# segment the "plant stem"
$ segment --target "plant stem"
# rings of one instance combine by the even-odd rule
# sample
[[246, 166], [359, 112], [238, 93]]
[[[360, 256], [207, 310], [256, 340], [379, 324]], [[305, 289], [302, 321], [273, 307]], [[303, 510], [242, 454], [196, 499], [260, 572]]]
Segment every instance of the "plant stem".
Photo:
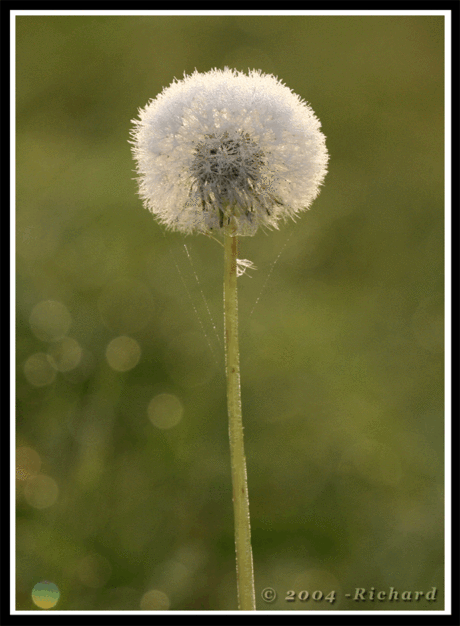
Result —
[[237, 265], [237, 255], [238, 239], [226, 232], [224, 246], [224, 315], [227, 392], [233, 497], [238, 600], [240, 610], [256, 610], [255, 601], [254, 579], [250, 524], [246, 462], [244, 448], [241, 401], [238, 331]]

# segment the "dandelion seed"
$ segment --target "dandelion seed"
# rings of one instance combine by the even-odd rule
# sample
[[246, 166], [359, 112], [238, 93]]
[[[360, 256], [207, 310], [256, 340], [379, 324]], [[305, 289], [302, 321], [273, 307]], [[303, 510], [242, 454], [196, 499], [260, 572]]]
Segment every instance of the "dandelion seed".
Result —
[[231, 223], [233, 235], [254, 235], [259, 228], [277, 228], [280, 219], [293, 218], [308, 207], [318, 194], [327, 171], [328, 155], [320, 122], [308, 104], [275, 77], [253, 70], [247, 74], [226, 68], [222, 70], [215, 69], [203, 74], [196, 72], [173, 83], [141, 110], [132, 130], [132, 151], [137, 164], [139, 194], [145, 205], [161, 223], [171, 229], [188, 233], [225, 232]]
[[246, 273], [246, 270], [255, 270], [257, 269], [253, 262], [249, 260], [245, 259], [237, 259], [236, 262], [236, 267], [237, 277], [238, 277]]

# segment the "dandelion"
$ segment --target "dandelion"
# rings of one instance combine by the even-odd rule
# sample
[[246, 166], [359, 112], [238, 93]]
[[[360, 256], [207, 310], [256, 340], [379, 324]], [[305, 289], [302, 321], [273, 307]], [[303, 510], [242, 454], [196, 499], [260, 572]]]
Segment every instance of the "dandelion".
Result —
[[273, 76], [250, 70], [249, 75], [225, 68], [201, 74], [196, 71], [182, 80], [174, 82], [140, 111], [133, 130], [133, 152], [139, 177], [139, 193], [146, 207], [168, 228], [186, 233], [223, 232], [231, 222], [234, 235], [254, 235], [259, 227], [276, 228], [281, 219], [292, 218], [309, 207], [318, 194], [326, 173], [328, 157], [324, 136], [320, 129], [320, 122], [309, 105]]
[[298, 213], [308, 208], [319, 192], [327, 171], [328, 155], [320, 122], [309, 105], [276, 78], [255, 70], [246, 74], [226, 68], [222, 70], [215, 69], [203, 74], [196, 72], [173, 83], [141, 110], [131, 133], [133, 155], [136, 161], [140, 196], [145, 206], [167, 228], [185, 233], [219, 234], [224, 237], [224, 314], [227, 391], [235, 531], [235, 543], [239, 609], [255, 610], [255, 600], [246, 465], [243, 437], [238, 335], [237, 277], [254, 267], [250, 261], [238, 258], [238, 236], [253, 236], [259, 229], [278, 228], [280, 220], [296, 217]]

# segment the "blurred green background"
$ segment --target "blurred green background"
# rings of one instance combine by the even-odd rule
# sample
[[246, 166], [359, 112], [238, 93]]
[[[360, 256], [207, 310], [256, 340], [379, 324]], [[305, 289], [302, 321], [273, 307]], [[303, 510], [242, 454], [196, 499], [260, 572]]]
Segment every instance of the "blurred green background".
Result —
[[[32, 601], [32, 588], [42, 580], [58, 585], [60, 610], [232, 610], [237, 609], [232, 507], [222, 344], [222, 249], [213, 240], [164, 232], [139, 201], [128, 135], [137, 111], [177, 77], [215, 67], [256, 68], [275, 74], [310, 104], [320, 119], [330, 155], [329, 172], [320, 196], [300, 219], [268, 234], [241, 239], [240, 254], [259, 268], [239, 279], [243, 417], [248, 468], [257, 604], [258, 610], [430, 610], [443, 608], [443, 157], [443, 18], [435, 16], [358, 17], [140, 16], [18, 16], [16, 25], [17, 163], [17, 609], [40, 610]], [[343, 596], [357, 588], [426, 592], [437, 587], [437, 601], [356, 602]], [[334, 605], [324, 600], [285, 602], [286, 591], [337, 591]], [[264, 603], [260, 592], [268, 585], [278, 591], [275, 603]]]

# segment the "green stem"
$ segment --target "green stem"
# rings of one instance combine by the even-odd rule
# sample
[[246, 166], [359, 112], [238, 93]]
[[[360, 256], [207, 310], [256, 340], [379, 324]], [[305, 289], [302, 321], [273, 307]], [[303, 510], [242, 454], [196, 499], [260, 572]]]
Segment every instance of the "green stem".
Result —
[[256, 610], [250, 524], [246, 463], [244, 448], [241, 401], [238, 332], [237, 264], [237, 256], [238, 238], [226, 233], [224, 247], [224, 315], [227, 391], [233, 496], [237, 579], [239, 610]]

